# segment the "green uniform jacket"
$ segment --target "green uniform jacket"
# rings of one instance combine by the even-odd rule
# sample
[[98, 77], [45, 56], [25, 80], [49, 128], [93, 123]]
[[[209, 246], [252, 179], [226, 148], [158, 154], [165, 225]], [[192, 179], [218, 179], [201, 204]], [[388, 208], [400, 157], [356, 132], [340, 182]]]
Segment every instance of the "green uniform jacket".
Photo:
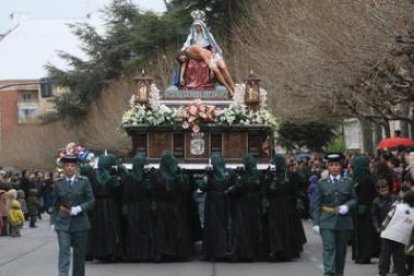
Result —
[[[318, 190], [316, 194], [313, 216], [313, 221], [314, 225], [319, 225], [320, 229], [347, 230], [353, 230], [352, 209], [356, 203], [356, 202], [352, 179], [347, 177], [342, 177], [336, 184], [329, 178], [320, 180], [318, 184]], [[327, 206], [336, 208], [342, 205], [347, 205], [349, 209], [347, 214], [343, 215], [332, 212], [326, 212], [322, 210], [322, 206]]]
[[[68, 231], [72, 232], [83, 231], [90, 229], [90, 223], [87, 214], [93, 207], [95, 201], [90, 184], [87, 178], [80, 176], [76, 176], [73, 184], [72, 185], [64, 178], [58, 180], [55, 187], [54, 191], [56, 199], [54, 211], [51, 217], [51, 224], [54, 224], [57, 231]], [[67, 211], [62, 211], [61, 205], [69, 211], [71, 207], [80, 206], [82, 210], [80, 213], [75, 216], [71, 216]]]

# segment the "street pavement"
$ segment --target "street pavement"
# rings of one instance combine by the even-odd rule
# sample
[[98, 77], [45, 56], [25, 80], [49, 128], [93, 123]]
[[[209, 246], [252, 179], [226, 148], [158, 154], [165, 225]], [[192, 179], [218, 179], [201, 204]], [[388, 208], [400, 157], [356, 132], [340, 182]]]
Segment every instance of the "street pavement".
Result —
[[[165, 276], [251, 276], [255, 275], [262, 276], [322, 276], [321, 249], [320, 237], [312, 232], [311, 224], [305, 220], [304, 224], [308, 241], [300, 259], [286, 263], [269, 263], [265, 262], [255, 263], [213, 263], [194, 260], [189, 262], [173, 263], [112, 263], [86, 262], [86, 276]], [[44, 219], [38, 222], [38, 228], [32, 229], [25, 225], [21, 238], [0, 237], [0, 276], [50, 276], [57, 275], [57, 258], [58, 246], [55, 232], [50, 229], [48, 215], [43, 215]], [[345, 276], [354, 276], [377, 275], [376, 260], [374, 264], [364, 265], [356, 265], [350, 259], [350, 254], [348, 254]], [[351, 247], [347, 251], [350, 253]]]

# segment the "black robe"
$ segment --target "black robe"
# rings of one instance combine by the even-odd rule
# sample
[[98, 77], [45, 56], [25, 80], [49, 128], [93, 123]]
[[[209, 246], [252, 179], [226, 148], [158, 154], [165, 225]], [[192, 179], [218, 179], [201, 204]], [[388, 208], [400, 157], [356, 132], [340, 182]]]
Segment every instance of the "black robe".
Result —
[[135, 180], [132, 176], [128, 176], [125, 180], [124, 193], [124, 213], [126, 213], [128, 226], [125, 239], [126, 258], [129, 260], [138, 261], [146, 261], [153, 260], [154, 256], [154, 232], [152, 212], [153, 202], [151, 184], [148, 178], [148, 175], [144, 175], [144, 178], [140, 181]]
[[95, 176], [90, 178], [95, 198], [95, 205], [93, 210], [90, 214], [91, 223], [90, 248], [89, 257], [101, 260], [108, 261], [120, 259], [123, 257], [123, 242], [121, 234], [120, 217], [121, 219], [121, 204], [119, 200], [122, 195], [122, 187], [120, 182], [114, 175], [106, 184], [102, 184], [97, 181]]
[[261, 177], [249, 178], [246, 172], [239, 173], [230, 190], [230, 206], [231, 228], [231, 257], [233, 260], [244, 261], [254, 261], [260, 258], [261, 245], [263, 239], [262, 232], [261, 209]]
[[204, 210], [204, 226], [203, 249], [203, 259], [210, 260], [222, 260], [228, 257], [231, 246], [230, 241], [230, 229], [229, 200], [227, 196], [227, 191], [230, 186], [230, 179], [227, 175], [224, 180], [219, 181], [214, 178], [212, 173], [208, 173], [207, 183], [201, 186], [202, 191], [206, 192], [206, 196]]
[[188, 182], [183, 179], [180, 175], [174, 180], [168, 180], [162, 177], [161, 172], [155, 171], [151, 178], [155, 203], [154, 218], [154, 231], [155, 261], [170, 260], [180, 260], [190, 257], [193, 253], [193, 236], [191, 232], [190, 214], [187, 207], [189, 192]]
[[375, 237], [376, 233], [372, 219], [371, 210], [372, 203], [377, 193], [373, 177], [367, 174], [362, 176], [356, 184], [355, 187], [355, 192], [357, 200], [357, 206], [354, 214], [354, 227], [353, 254], [353, 258], [356, 262], [365, 263], [369, 262], [369, 260], [377, 254], [377, 249]]
[[292, 172], [287, 172], [286, 180], [279, 185], [273, 186], [272, 181], [277, 177], [274, 172], [269, 172], [266, 177], [266, 196], [268, 203], [268, 208], [266, 214], [267, 223], [268, 228], [266, 232], [269, 246], [268, 257], [269, 260], [278, 261], [288, 261], [292, 259], [300, 257], [300, 254], [303, 250], [303, 244], [306, 243], [306, 238], [301, 220], [297, 208], [297, 203], [299, 191], [296, 184], [298, 175]]

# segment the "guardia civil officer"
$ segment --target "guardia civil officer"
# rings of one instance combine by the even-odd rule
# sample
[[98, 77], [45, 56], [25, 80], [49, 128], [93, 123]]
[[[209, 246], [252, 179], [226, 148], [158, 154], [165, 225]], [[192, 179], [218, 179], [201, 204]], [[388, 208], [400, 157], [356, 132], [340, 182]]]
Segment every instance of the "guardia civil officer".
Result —
[[353, 221], [351, 213], [352, 209], [356, 203], [355, 196], [353, 189], [353, 182], [351, 178], [341, 176], [343, 155], [340, 153], [332, 153], [325, 156], [328, 161], [328, 169], [330, 174], [327, 179], [322, 179], [318, 184], [318, 190], [316, 196], [313, 215], [314, 225], [314, 230], [321, 234], [323, 249], [323, 254], [324, 276], [343, 276], [345, 261], [347, 244], [352, 235], [353, 229]]
[[86, 177], [76, 175], [78, 161], [76, 156], [63, 156], [60, 161], [63, 163], [63, 168], [65, 176], [57, 181], [54, 191], [56, 198], [54, 209], [51, 218], [52, 229], [56, 229], [59, 246], [59, 255], [58, 268], [59, 276], [68, 276], [70, 264], [70, 247], [73, 246], [73, 276], [85, 276], [85, 255], [88, 233], [90, 228], [90, 224], [87, 212], [93, 208], [94, 202], [94, 198], [89, 181]]

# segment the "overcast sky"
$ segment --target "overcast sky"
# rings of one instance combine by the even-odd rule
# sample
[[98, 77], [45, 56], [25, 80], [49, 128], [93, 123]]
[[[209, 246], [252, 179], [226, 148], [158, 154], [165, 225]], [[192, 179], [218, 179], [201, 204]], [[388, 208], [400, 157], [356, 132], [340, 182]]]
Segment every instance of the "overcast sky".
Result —
[[[2, 33], [9, 29], [12, 25], [10, 17], [10, 14], [14, 14], [14, 19], [21, 17], [31, 19], [59, 19], [80, 18], [84, 18], [86, 14], [90, 13], [99, 18], [99, 13], [97, 12], [105, 6], [110, 4], [113, 0], [0, 0], [0, 33]], [[165, 6], [163, 0], [132, 0], [138, 7], [144, 10], [152, 10], [156, 12], [160, 12], [165, 11]]]

